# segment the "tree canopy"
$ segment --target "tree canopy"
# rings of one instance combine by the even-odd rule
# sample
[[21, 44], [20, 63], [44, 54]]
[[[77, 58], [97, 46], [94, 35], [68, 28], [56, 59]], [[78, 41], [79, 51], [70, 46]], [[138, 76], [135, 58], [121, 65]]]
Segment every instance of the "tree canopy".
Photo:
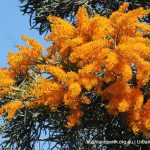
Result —
[[[148, 23], [138, 21], [150, 13], [149, 9], [138, 8], [131, 11], [128, 10], [128, 3], [125, 3], [119, 7], [119, 9], [111, 14], [108, 18], [97, 14], [90, 18], [87, 11], [83, 5], [77, 12], [75, 26], [60, 17], [54, 16], [48, 16], [47, 19], [51, 25], [51, 33], [44, 38], [53, 43], [45, 49], [39, 42], [23, 34], [22, 38], [27, 44], [27, 46], [17, 45], [18, 52], [9, 51], [8, 60], [9, 68], [0, 68], [0, 75], [1, 86], [0, 93], [1, 103], [0, 114], [5, 117], [5, 123], [0, 129], [5, 132], [5, 137], [10, 139], [5, 141], [4, 146], [17, 146], [17, 148], [30, 149], [34, 146], [34, 142], [42, 140], [40, 136], [42, 131], [49, 132], [49, 136], [45, 141], [52, 141], [56, 143], [55, 147], [61, 148], [76, 149], [79, 147], [82, 149], [91, 148], [96, 149], [102, 147], [102, 144], [96, 145], [88, 145], [85, 140], [111, 140], [115, 138], [120, 140], [146, 139], [150, 138], [150, 110], [149, 87], [150, 65], [149, 61], [150, 47], [150, 41], [147, 36], [150, 32], [150, 27]], [[118, 146], [121, 150], [123, 147], [127, 149], [140, 146], [135, 143], [130, 148], [128, 145]], [[114, 144], [111, 148], [117, 148]]]

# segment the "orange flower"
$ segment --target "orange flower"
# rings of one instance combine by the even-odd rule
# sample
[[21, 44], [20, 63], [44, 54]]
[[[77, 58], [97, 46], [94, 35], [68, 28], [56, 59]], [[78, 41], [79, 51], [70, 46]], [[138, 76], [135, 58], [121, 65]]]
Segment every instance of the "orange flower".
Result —
[[12, 92], [11, 85], [12, 87], [15, 82], [13, 78], [12, 79], [10, 71], [4, 68], [1, 68], [0, 71], [0, 97], [4, 97], [3, 96]]
[[23, 109], [23, 102], [21, 101], [12, 101], [10, 102], [9, 102], [1, 107], [0, 110], [0, 114], [3, 115], [6, 113], [8, 114], [8, 119], [11, 120], [13, 118], [17, 111], [21, 109], [22, 107]]

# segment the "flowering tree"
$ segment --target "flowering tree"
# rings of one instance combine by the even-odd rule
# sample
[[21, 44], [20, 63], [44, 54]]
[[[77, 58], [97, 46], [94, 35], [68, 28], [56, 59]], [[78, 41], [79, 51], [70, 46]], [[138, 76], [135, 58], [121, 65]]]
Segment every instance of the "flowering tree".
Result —
[[[9, 68], [1, 68], [0, 75], [1, 86], [0, 93], [1, 103], [0, 114], [4, 116], [5, 120], [1, 130], [6, 134], [5, 138], [9, 137], [11, 139], [4, 141], [4, 146], [12, 145], [24, 149], [32, 149], [35, 141], [52, 141], [56, 143], [55, 147], [61, 148], [76, 149], [83, 146], [83, 149], [92, 148], [98, 149], [102, 144], [90, 146], [85, 141], [93, 139], [96, 134], [97, 136], [96, 140], [106, 139], [110, 140], [114, 138], [119, 139], [123, 138], [127, 140], [129, 139], [146, 138], [150, 137], [150, 101], [148, 96], [150, 69], [149, 57], [150, 51], [150, 41], [147, 36], [150, 32], [150, 26], [138, 20], [149, 14], [150, 10], [141, 8], [128, 11], [128, 3], [124, 3], [119, 9], [113, 13], [109, 18], [97, 15], [90, 18], [84, 6], [80, 7], [77, 13], [75, 26], [64, 20], [55, 16], [48, 16], [47, 19], [51, 24], [51, 33], [45, 39], [53, 42], [52, 45], [46, 48], [46, 55], [42, 45], [35, 40], [24, 35], [21, 37], [29, 46], [17, 45], [19, 52], [9, 52], [8, 57]], [[49, 136], [45, 139], [40, 138], [42, 130], [49, 131]], [[80, 144], [76, 141], [84, 141]], [[119, 124], [123, 124], [121, 127]]]

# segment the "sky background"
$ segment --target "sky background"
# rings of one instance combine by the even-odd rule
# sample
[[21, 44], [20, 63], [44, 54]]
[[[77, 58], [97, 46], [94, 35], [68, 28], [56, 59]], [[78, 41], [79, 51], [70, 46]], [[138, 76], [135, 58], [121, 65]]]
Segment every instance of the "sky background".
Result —
[[7, 55], [10, 50], [17, 51], [15, 45], [20, 44], [25, 44], [21, 39], [21, 35], [24, 34], [28, 35], [27, 36], [35, 38], [38, 41], [44, 46], [49, 44], [42, 38], [46, 35], [39, 35], [38, 31], [33, 29], [31, 31], [30, 29], [29, 20], [29, 16], [27, 15], [23, 15], [23, 14], [20, 10], [19, 6], [21, 6], [19, 0], [3, 0], [2, 2], [1, 0], [0, 11], [0, 67], [7, 67]]

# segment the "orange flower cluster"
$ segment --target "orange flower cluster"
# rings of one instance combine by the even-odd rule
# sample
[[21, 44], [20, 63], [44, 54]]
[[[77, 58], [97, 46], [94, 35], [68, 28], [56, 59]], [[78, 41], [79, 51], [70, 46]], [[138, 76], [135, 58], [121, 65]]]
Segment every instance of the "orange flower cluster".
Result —
[[9, 116], [7, 118], [10, 120], [13, 118], [17, 111], [24, 107], [23, 102], [21, 101], [13, 101], [9, 102], [3, 106], [2, 107], [1, 109], [0, 107], [0, 114], [4, 114], [3, 115], [7, 114]]
[[129, 113], [128, 118], [128, 122], [129, 126], [133, 131], [135, 133], [141, 132], [145, 135], [143, 136], [150, 137], [150, 131], [149, 133], [150, 127], [150, 100], [148, 100], [148, 102], [144, 105], [143, 105], [142, 109], [135, 109], [137, 110], [133, 109], [135, 110], [131, 109], [128, 113]]
[[[51, 33], [45, 39], [48, 41], [53, 41], [52, 46], [48, 47], [46, 56], [42, 52], [42, 46], [34, 40], [25, 36], [23, 38], [31, 47], [31, 48], [19, 46], [20, 51], [15, 54], [11, 52], [8, 57], [8, 61], [10, 65], [10, 71], [14, 73], [15, 76], [21, 73], [27, 73], [32, 65], [34, 68], [36, 76], [41, 76], [33, 80], [30, 86], [29, 94], [36, 98], [26, 103], [29, 108], [33, 108], [46, 105], [50, 107], [51, 111], [56, 111], [59, 106], [66, 105], [70, 110], [70, 115], [66, 118], [68, 119], [67, 126], [70, 127], [80, 124], [80, 119], [84, 113], [81, 109], [81, 103], [90, 104], [90, 99], [84, 95], [86, 95], [85, 91], [92, 92], [96, 92], [100, 97], [106, 101], [109, 114], [117, 115], [120, 113], [126, 113], [129, 126], [135, 133], [140, 132], [144, 133], [144, 135], [149, 136], [150, 134], [150, 100], [144, 101], [144, 96], [141, 89], [149, 80], [150, 72], [150, 65], [149, 61], [150, 49], [150, 40], [144, 37], [150, 33], [150, 25], [139, 22], [139, 19], [147, 15], [150, 11], [139, 8], [128, 12], [128, 3], [124, 3], [121, 7], [108, 18], [102, 16], [96, 15], [94, 17], [90, 18], [85, 8], [84, 7], [80, 7], [76, 16], [77, 19], [75, 27], [59, 17], [51, 17], [53, 16], [46, 17], [51, 24]], [[129, 84], [133, 77], [133, 73], [132, 66], [135, 66], [137, 70], [136, 72], [137, 86]], [[44, 61], [40, 64], [36, 63], [41, 54]], [[48, 74], [50, 78], [45, 78], [44, 73]], [[108, 86], [105, 87], [106, 83]]]
[[8, 72], [10, 71], [4, 68], [3, 68], [1, 69], [0, 70], [0, 97], [2, 97], [7, 94], [11, 92], [12, 92], [11, 86], [13, 86], [14, 82], [15, 82], [11, 76], [10, 72]]
[[48, 80], [44, 78], [40, 78], [37, 83], [33, 83], [31, 86], [31, 87], [30, 91], [29, 91], [31, 95], [37, 97], [37, 99], [32, 101], [27, 102], [27, 106], [30, 108], [38, 107], [44, 105], [46, 105], [50, 107], [52, 111], [55, 111], [59, 105], [60, 104], [62, 103], [63, 95], [64, 94], [62, 85], [50, 80]]
[[42, 49], [43, 49], [41, 45], [35, 40], [32, 38], [30, 38], [25, 35], [23, 35], [22, 38], [30, 47], [20, 46], [22, 45], [17, 45], [17, 47], [19, 50], [16, 54], [12, 51], [9, 52], [8, 57], [8, 63], [10, 66], [10, 70], [13, 76], [15, 77], [17, 75], [22, 74], [26, 74], [29, 70], [31, 66], [35, 64], [35, 63], [42, 53]]

